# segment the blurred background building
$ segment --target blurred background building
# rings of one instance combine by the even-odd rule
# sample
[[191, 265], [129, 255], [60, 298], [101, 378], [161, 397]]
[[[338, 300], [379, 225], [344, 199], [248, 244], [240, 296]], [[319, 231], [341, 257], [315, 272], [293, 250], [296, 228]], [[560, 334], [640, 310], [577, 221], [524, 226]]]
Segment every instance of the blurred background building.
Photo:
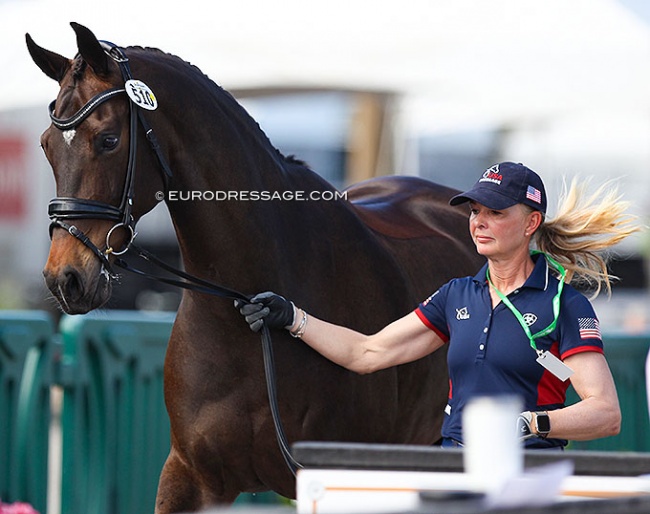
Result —
[[[1, 69], [0, 88], [0, 308], [54, 308], [40, 276], [49, 248], [47, 203], [54, 194], [53, 175], [40, 149], [39, 135], [49, 124], [46, 108], [59, 89], [32, 64], [23, 39], [28, 31], [39, 45], [71, 58], [77, 50], [70, 20], [88, 26], [98, 37], [122, 45], [154, 46], [190, 61], [238, 98], [283, 153], [296, 155], [339, 188], [376, 176], [390, 174], [418, 175], [458, 189], [469, 188], [483, 169], [503, 159], [523, 162], [543, 176], [551, 199], [559, 195], [564, 179], [592, 177], [594, 186], [611, 180], [632, 205], [631, 211], [647, 221], [650, 211], [650, 4], [642, 0], [455, 0], [410, 0], [402, 3], [389, 0], [285, 0], [280, 3], [251, 0], [202, 2], [161, 0], [144, 8], [122, 0], [114, 0], [107, 10], [84, 0], [0, 0]], [[648, 295], [650, 244], [644, 234], [621, 244], [611, 268], [620, 278], [611, 300], [598, 299], [597, 310], [610, 329], [633, 331], [648, 328], [650, 313]], [[126, 275], [108, 307], [144, 309], [175, 309], [180, 292]], [[176, 241], [163, 204], [141, 221], [139, 242], [172, 263], [178, 263]]]

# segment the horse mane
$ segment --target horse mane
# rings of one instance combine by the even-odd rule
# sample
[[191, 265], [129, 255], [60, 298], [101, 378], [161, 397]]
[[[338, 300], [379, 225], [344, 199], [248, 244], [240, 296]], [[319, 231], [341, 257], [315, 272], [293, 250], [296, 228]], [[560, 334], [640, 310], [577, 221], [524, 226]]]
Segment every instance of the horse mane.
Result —
[[[232, 95], [232, 94], [219, 85], [206, 74], [197, 66], [173, 54], [154, 47], [145, 47], [136, 45], [127, 47], [128, 50], [133, 50], [149, 54], [156, 54], [163, 58], [176, 61], [176, 64], [181, 64], [193, 73], [203, 78], [214, 90], [216, 95], [226, 99], [239, 112], [246, 116], [248, 122], [256, 128], [269, 146], [273, 149], [280, 160], [288, 165], [301, 166], [311, 169], [307, 163], [293, 155], [285, 156], [271, 141], [257, 121], [249, 115], [246, 111]], [[78, 54], [73, 61], [71, 71], [75, 83], [81, 81], [88, 66], [87, 62]]]
[[[128, 46], [127, 50], [133, 50], [151, 54], [154, 53], [164, 58], [176, 61], [186, 67], [192, 72], [203, 78], [214, 90], [217, 95], [223, 98], [245, 116], [249, 122], [258, 130], [268, 144], [275, 152], [281, 161], [289, 165], [296, 165], [311, 169], [307, 163], [293, 155], [285, 156], [271, 141], [268, 136], [259, 124], [239, 103], [230, 92], [225, 89], [218, 84], [206, 74], [197, 66], [176, 55], [154, 47], [132, 46]], [[77, 65], [80, 67], [85, 66], [85, 63]], [[79, 72], [83, 74], [83, 67]], [[77, 72], [75, 67], [75, 78]]]
[[306, 167], [309, 167], [307, 163], [305, 161], [298, 158], [294, 155], [283, 156], [282, 154], [281, 154], [287, 163]]

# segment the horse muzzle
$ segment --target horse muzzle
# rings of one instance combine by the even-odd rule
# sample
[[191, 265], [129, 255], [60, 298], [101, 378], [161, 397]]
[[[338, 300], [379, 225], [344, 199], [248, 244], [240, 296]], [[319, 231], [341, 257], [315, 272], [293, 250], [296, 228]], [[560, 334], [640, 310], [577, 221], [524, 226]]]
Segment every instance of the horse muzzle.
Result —
[[65, 313], [70, 314], [84, 314], [105, 304], [111, 296], [112, 288], [109, 274], [98, 259], [74, 238], [54, 236], [48, 260], [43, 270], [43, 274], [46, 285]]

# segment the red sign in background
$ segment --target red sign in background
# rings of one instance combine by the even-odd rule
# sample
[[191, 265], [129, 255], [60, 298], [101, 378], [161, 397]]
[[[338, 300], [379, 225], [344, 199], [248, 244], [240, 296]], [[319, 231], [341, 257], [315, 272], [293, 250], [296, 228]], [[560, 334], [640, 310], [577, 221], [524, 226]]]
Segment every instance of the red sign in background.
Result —
[[26, 215], [27, 183], [26, 177], [27, 173], [26, 164], [26, 144], [22, 138], [14, 136], [7, 137], [0, 135], [0, 221], [13, 221], [23, 219]]

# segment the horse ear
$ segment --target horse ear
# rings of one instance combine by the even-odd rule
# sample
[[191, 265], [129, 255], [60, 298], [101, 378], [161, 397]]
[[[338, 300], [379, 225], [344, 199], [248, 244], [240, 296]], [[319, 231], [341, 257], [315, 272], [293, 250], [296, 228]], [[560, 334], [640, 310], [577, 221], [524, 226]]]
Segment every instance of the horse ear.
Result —
[[47, 50], [37, 45], [28, 33], [26, 36], [26, 42], [30, 55], [37, 66], [49, 77], [60, 83], [64, 76], [70, 66], [70, 60], [56, 53]]
[[95, 35], [87, 28], [75, 22], [71, 22], [71, 25], [76, 34], [79, 52], [82, 57], [98, 76], [107, 76], [109, 72], [109, 64], [108, 57]]

